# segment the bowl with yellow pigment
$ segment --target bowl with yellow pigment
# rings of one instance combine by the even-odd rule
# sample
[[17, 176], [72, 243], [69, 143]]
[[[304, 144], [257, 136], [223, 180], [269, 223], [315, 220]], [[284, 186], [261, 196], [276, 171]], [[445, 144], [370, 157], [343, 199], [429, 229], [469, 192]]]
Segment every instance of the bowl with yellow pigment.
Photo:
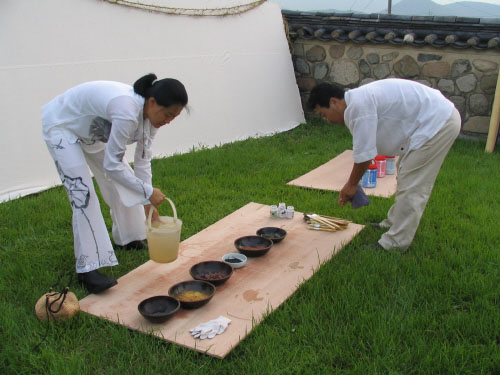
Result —
[[170, 287], [168, 295], [179, 300], [182, 308], [189, 309], [193, 309], [198, 308], [208, 303], [215, 293], [216, 289], [212, 283], [201, 280], [190, 280], [186, 281], [180, 282]]

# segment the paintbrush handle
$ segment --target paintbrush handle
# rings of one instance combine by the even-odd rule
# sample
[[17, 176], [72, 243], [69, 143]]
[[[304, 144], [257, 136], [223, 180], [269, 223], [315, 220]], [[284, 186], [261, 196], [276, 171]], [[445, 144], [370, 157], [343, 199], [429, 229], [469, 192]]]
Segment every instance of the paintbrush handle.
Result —
[[322, 217], [328, 219], [330, 219], [340, 222], [344, 222], [348, 223], [351, 222], [347, 220], [342, 218], [332, 217], [324, 215], [317, 215]]
[[313, 215], [312, 219], [318, 222], [327, 226], [329, 226], [333, 228], [333, 229], [337, 229], [340, 227], [336, 224], [332, 223], [326, 219], [322, 218], [318, 215], [314, 216]]
[[309, 227], [310, 230], [324, 231], [331, 232], [336, 232], [337, 230], [325, 228], [321, 228]]

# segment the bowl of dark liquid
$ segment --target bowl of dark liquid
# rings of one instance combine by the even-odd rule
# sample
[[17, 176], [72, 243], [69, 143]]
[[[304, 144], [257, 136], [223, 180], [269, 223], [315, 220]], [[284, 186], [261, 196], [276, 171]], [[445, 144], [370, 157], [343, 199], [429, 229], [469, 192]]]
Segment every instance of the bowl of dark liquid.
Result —
[[272, 240], [273, 243], [278, 243], [280, 242], [286, 237], [287, 233], [284, 229], [277, 227], [264, 227], [257, 230], [256, 234], [258, 235], [266, 238]]
[[168, 296], [161, 295], [148, 298], [144, 300], [138, 305], [138, 309], [141, 315], [148, 320], [153, 323], [163, 323], [169, 319], [179, 310], [180, 306], [180, 301], [174, 297]]

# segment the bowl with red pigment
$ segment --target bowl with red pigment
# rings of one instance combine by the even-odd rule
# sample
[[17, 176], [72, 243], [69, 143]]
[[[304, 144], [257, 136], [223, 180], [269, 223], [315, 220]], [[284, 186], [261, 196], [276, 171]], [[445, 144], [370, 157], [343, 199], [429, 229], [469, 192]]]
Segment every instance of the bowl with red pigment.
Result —
[[234, 244], [237, 250], [248, 257], [257, 257], [265, 255], [271, 248], [273, 244], [273, 241], [267, 238], [261, 236], [255, 235], [241, 237], [235, 240]]

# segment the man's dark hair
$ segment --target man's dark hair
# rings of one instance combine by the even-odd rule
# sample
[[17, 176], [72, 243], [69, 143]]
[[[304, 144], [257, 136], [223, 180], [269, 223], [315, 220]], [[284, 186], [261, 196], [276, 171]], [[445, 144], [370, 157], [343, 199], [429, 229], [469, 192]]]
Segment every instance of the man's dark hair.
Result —
[[343, 99], [345, 91], [343, 87], [337, 84], [333, 84], [325, 82], [319, 84], [312, 89], [308, 101], [308, 105], [309, 109], [314, 110], [318, 105], [321, 107], [329, 108], [330, 104], [330, 98]]

